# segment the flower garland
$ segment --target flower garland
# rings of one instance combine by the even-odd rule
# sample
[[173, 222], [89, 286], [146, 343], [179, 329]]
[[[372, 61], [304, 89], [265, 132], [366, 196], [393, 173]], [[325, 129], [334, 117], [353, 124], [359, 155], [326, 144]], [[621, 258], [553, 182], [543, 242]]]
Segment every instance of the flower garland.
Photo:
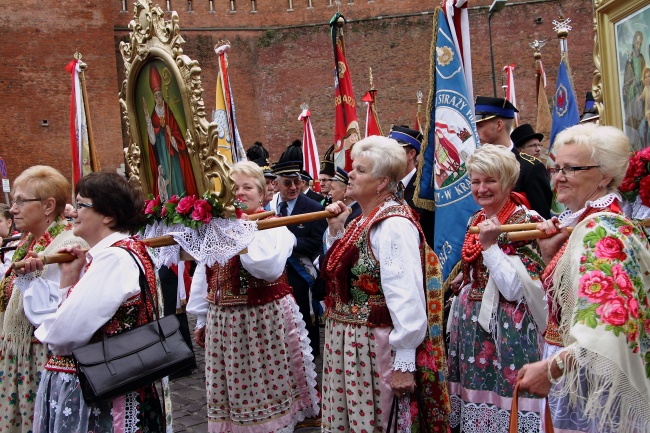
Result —
[[[207, 190], [200, 199], [195, 195], [188, 196], [180, 195], [182, 196], [174, 195], [162, 204], [160, 196], [149, 195], [149, 199], [145, 201], [145, 207], [144, 212], [146, 216], [146, 225], [152, 225], [157, 222], [162, 222], [169, 226], [180, 224], [186, 227], [194, 229], [209, 223], [214, 218], [225, 218], [224, 205], [216, 199], [216, 197]], [[237, 219], [241, 218], [242, 210], [246, 206], [236, 199], [233, 204], [234, 205]]]
[[650, 176], [647, 175], [650, 174], [650, 146], [640, 151], [633, 153], [629, 161], [629, 165], [624, 179], [619, 189], [624, 198], [632, 204], [638, 197], [642, 205], [650, 207]]

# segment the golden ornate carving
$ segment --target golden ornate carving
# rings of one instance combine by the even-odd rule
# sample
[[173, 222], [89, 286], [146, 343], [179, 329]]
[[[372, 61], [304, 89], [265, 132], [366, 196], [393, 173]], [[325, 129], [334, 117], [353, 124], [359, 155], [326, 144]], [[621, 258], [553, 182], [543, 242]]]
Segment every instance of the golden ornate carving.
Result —
[[137, 0], [134, 7], [134, 15], [129, 25], [131, 32], [129, 41], [120, 43], [119, 50], [123, 59], [126, 77], [122, 84], [119, 99], [120, 106], [128, 138], [128, 145], [124, 150], [130, 181], [139, 182], [146, 194], [153, 192], [152, 176], [148, 169], [149, 146], [146, 124], [142, 115], [142, 97], [136, 98], [136, 91], [143, 92], [137, 87], [150, 82], [140, 76], [146, 66], [155, 62], [163, 62], [165, 66], [161, 71], [163, 78], [163, 93], [166, 103], [170, 103], [169, 83], [177, 83], [178, 91], [171, 103], [178, 107], [175, 114], [183, 113], [179, 126], [186, 125], [184, 140], [199, 196], [209, 189], [232, 212], [232, 203], [234, 196], [232, 179], [228, 176], [231, 168], [227, 158], [217, 152], [217, 126], [207, 120], [200, 75], [201, 69], [198, 62], [183, 54], [183, 46], [185, 42], [180, 34], [179, 18], [176, 12], [172, 11], [170, 19], [165, 19], [163, 10], [158, 6], [153, 6], [151, 0]]

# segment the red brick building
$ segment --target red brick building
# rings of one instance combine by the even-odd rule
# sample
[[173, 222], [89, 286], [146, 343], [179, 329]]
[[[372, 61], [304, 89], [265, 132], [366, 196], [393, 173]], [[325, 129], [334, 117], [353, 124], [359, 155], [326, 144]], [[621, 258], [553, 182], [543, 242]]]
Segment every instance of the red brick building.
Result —
[[[127, 143], [117, 97], [125, 75], [118, 44], [129, 38], [128, 22], [133, 18], [132, 1], [25, 0], [5, 3], [0, 13], [2, 28], [0, 46], [4, 61], [0, 66], [0, 90], [4, 109], [0, 126], [0, 156], [7, 162], [10, 180], [32, 164], [49, 164], [61, 170], [67, 177], [71, 175], [69, 117], [71, 78], [64, 68], [78, 49], [88, 66], [86, 74], [92, 125], [102, 168], [114, 170], [123, 162], [123, 147]], [[215, 82], [218, 70], [214, 46], [220, 39], [230, 39], [229, 71], [235, 99], [240, 133], [246, 148], [258, 139], [270, 148], [275, 159], [293, 139], [301, 138], [303, 124], [297, 120], [302, 102], [308, 102], [321, 155], [333, 139], [333, 57], [328, 22], [338, 8], [333, 0], [157, 0], [163, 10], [177, 10], [185, 43], [184, 53], [201, 64], [206, 111], [211, 114], [215, 98]], [[348, 61], [352, 74], [361, 126], [365, 125], [365, 108], [360, 100], [369, 86], [367, 69], [371, 67], [378, 92], [377, 111], [385, 133], [392, 123], [413, 125], [417, 107], [416, 91], [425, 93], [424, 112], [428, 95], [433, 12], [438, 3], [430, 0], [342, 0], [339, 10], [349, 22], [344, 29]], [[492, 16], [492, 35], [498, 87], [501, 87], [501, 67], [515, 62], [515, 82], [522, 121], [534, 124], [536, 106], [533, 51], [528, 44], [537, 38], [549, 41], [542, 52], [548, 79], [547, 95], [553, 94], [559, 60], [559, 42], [551, 23], [562, 15], [572, 19], [569, 40], [570, 60], [579, 106], [584, 102], [584, 93], [590, 89], [593, 73], [593, 8], [591, 0], [510, 0], [504, 10]], [[475, 94], [492, 95], [492, 82], [487, 14], [491, 0], [471, 0], [469, 10]]]

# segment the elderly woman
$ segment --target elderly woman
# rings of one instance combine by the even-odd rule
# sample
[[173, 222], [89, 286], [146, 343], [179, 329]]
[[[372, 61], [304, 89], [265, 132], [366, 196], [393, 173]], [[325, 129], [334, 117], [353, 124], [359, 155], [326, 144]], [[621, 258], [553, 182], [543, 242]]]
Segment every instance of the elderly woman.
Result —
[[[153, 320], [153, 310], [158, 308], [155, 269], [144, 245], [131, 237], [143, 223], [143, 198], [141, 192], [116, 173], [98, 172], [83, 177], [76, 186], [75, 210], [71, 215], [74, 219], [74, 234], [84, 239], [91, 248], [86, 252], [77, 246], [65, 248], [76, 257], [71, 263], [61, 264], [60, 285], [63, 299], [56, 313], [46, 318], [35, 333], [36, 338], [48, 346], [52, 354], [45, 365], [45, 372], [36, 396], [34, 422], [34, 433], [113, 432], [123, 431], [160, 432], [165, 431], [165, 420], [156, 389], [152, 384], [113, 399], [90, 405], [84, 402], [71, 351], [101, 337], [105, 333], [109, 336], [124, 332]], [[146, 303], [141, 296], [140, 278], [141, 268], [146, 278], [151, 296], [147, 295]]]
[[617, 189], [625, 175], [630, 147], [625, 134], [616, 128], [584, 123], [559, 133], [554, 145], [557, 150], [553, 180], [559, 200], [569, 209], [562, 214], [537, 226], [553, 236], [540, 242], [547, 265], [542, 279], [549, 299], [549, 322], [545, 337], [546, 343], [544, 360], [524, 366], [519, 373], [522, 388], [538, 395], [549, 395], [555, 431], [636, 433], [650, 431], [650, 302], [648, 298], [650, 283], [650, 245], [643, 230], [622, 215]]
[[33, 166], [19, 175], [14, 181], [11, 211], [16, 228], [26, 233], [13, 256], [12, 261], [28, 260], [24, 269], [13, 269], [5, 274], [0, 287], [0, 432], [28, 432], [32, 431], [33, 400], [39, 385], [42, 369], [47, 359], [47, 351], [44, 345], [34, 339], [33, 332], [47, 316], [55, 312], [59, 301], [59, 267], [55, 265], [43, 266], [41, 261], [35, 258], [39, 254], [51, 254], [68, 245], [83, 243], [81, 239], [74, 237], [71, 225], [61, 217], [70, 191], [70, 184], [60, 172], [50, 166]]
[[[10, 247], [9, 237], [13, 234], [13, 216], [10, 211], [10, 206], [0, 203], [0, 242], [3, 248]], [[0, 275], [4, 275], [10, 263], [13, 250], [7, 249], [8, 250], [3, 249], [0, 253]]]
[[325, 432], [346, 431], [350, 432], [381, 431], [387, 426], [393, 396], [401, 396], [399, 416], [407, 427], [411, 424], [410, 399], [415, 388], [416, 350], [426, 336], [427, 322], [421, 255], [423, 236], [410, 208], [396, 198], [395, 193], [406, 166], [405, 152], [395, 140], [379, 136], [373, 136], [357, 142], [352, 149], [353, 169], [349, 174], [348, 196], [358, 202], [363, 214], [343, 228], [351, 210], [341, 201], [330, 204], [326, 209], [338, 215], [329, 219], [327, 244], [331, 244], [321, 269], [327, 283], [325, 352], [323, 364], [322, 427]]
[[[542, 218], [522, 206], [515, 195], [511, 194], [519, 174], [519, 165], [513, 153], [503, 146], [485, 145], [467, 159], [466, 164], [470, 178], [472, 195], [481, 209], [470, 218], [469, 226], [478, 226], [479, 234], [467, 232], [461, 253], [463, 269], [452, 285], [459, 292], [452, 304], [449, 322], [449, 384], [452, 406], [451, 425], [463, 432], [507, 432], [512, 398], [518, 370], [525, 364], [540, 359], [539, 341], [546, 326], [546, 315], [540, 279], [543, 267], [538, 246], [534, 241], [510, 242], [499, 226], [505, 224], [540, 222]], [[520, 432], [539, 431], [539, 401], [531, 398], [522, 398], [519, 405]]]
[[[187, 311], [197, 316], [196, 343], [206, 348], [206, 375], [208, 426], [210, 432], [252, 433], [257, 432], [291, 432], [298, 421], [318, 415], [315, 366], [306, 329], [284, 271], [286, 260], [291, 254], [296, 238], [285, 226], [257, 232], [246, 253], [234, 257], [223, 266], [217, 263], [209, 268], [199, 265], [194, 275]], [[262, 206], [265, 188], [265, 180], [261, 168], [252, 162], [238, 162], [231, 172], [237, 199], [245, 205], [244, 214], [249, 215], [265, 211]]]

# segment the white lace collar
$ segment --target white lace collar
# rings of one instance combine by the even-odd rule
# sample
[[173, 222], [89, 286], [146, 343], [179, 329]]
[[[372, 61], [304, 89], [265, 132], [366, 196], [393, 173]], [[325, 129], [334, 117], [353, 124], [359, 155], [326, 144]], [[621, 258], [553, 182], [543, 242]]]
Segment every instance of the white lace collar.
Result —
[[585, 203], [585, 207], [573, 213], [568, 209], [560, 214], [558, 217], [559, 222], [564, 226], [575, 226], [577, 223], [580, 217], [585, 211], [589, 207], [598, 209], [602, 209], [608, 207], [616, 200], [622, 200], [621, 196], [616, 192], [612, 192], [592, 201], [588, 201]]

